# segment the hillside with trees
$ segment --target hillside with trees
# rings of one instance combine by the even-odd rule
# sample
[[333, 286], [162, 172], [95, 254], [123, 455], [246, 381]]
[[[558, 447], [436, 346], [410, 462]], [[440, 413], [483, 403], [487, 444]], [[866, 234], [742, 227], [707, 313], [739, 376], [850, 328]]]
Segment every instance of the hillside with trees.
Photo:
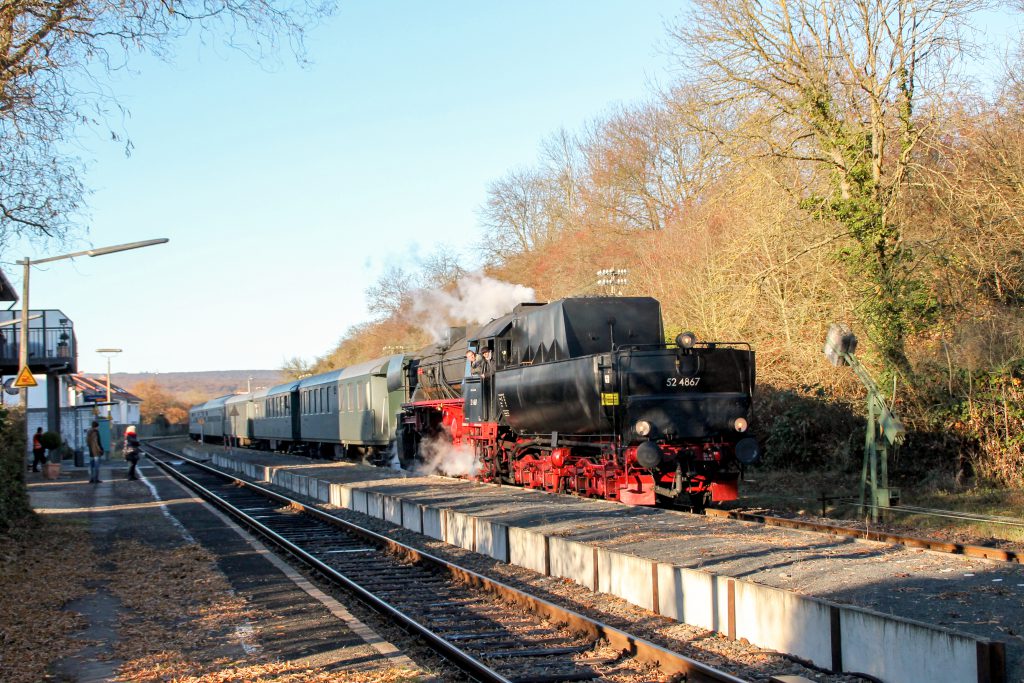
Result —
[[171, 424], [187, 424], [189, 407], [216, 397], [245, 391], [249, 388], [268, 388], [285, 380], [280, 372], [271, 370], [236, 370], [226, 371], [147, 373], [115, 373], [111, 375], [112, 382], [139, 396], [142, 400], [141, 415], [143, 423], [152, 423], [162, 418]]
[[[759, 356], [758, 428], [771, 465], [780, 468], [857, 467], [863, 443], [863, 389], [847, 369], [830, 367], [821, 356], [825, 333], [832, 322], [848, 323], [862, 340], [858, 354], [876, 376], [911, 433], [897, 463], [901, 476], [951, 481], [967, 477], [1004, 486], [1024, 487], [1024, 59], [1017, 45], [1005, 61], [993, 54], [985, 68], [999, 72], [991, 84], [968, 77], [968, 59], [982, 53], [974, 27], [983, 4], [967, 0], [750, 4], [718, 0], [694, 0], [691, 11], [669, 28], [667, 39], [678, 61], [677, 79], [642, 102], [601, 115], [582, 131], [557, 131], [541, 143], [537, 161], [493, 181], [482, 200], [479, 251], [487, 276], [534, 288], [537, 300], [602, 293], [594, 272], [612, 267], [630, 270], [622, 294], [654, 296], [661, 301], [669, 339], [685, 328], [706, 339], [751, 341]], [[351, 329], [314, 369], [323, 370], [381, 354], [383, 348], [416, 348], [430, 339], [417, 322], [420, 292], [453, 289], [466, 272], [441, 249], [425, 259], [419, 272], [393, 267], [366, 291], [377, 318]]]

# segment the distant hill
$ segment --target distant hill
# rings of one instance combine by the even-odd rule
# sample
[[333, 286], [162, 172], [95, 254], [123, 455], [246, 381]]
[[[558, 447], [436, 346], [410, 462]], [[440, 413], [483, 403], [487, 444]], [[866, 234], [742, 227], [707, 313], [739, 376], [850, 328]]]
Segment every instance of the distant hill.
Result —
[[[231, 370], [223, 371], [148, 373], [112, 373], [111, 382], [131, 391], [137, 384], [153, 382], [165, 392], [189, 403], [246, 390], [251, 377], [251, 388], [270, 387], [285, 381], [283, 376], [278, 370]], [[105, 379], [105, 375], [95, 373], [90, 376]]]

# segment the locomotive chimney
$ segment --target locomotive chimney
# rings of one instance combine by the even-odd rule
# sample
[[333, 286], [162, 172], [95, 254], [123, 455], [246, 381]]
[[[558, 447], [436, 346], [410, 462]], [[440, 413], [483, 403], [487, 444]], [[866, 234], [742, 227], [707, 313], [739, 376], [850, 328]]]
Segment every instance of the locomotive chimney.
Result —
[[451, 348], [454, 343], [466, 336], [466, 329], [465, 325], [460, 327], [449, 327], [447, 332], [446, 337], [443, 341], [443, 345], [446, 349]]

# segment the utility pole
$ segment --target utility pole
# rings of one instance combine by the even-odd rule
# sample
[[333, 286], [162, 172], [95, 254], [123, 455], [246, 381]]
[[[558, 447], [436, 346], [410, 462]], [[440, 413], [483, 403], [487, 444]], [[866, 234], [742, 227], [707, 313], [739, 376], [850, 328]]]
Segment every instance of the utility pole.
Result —
[[119, 348], [99, 348], [95, 352], [106, 356], [107, 362], [106, 386], [107, 417], [111, 418], [112, 405], [111, 378], [111, 359], [114, 354], [121, 353], [123, 350]]

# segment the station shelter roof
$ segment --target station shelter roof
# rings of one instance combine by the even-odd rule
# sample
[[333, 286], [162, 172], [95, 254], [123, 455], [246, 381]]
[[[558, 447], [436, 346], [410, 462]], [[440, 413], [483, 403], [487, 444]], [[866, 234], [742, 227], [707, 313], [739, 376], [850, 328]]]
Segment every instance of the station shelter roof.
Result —
[[[68, 382], [78, 393], [82, 394], [84, 402], [105, 402], [107, 388], [105, 376], [91, 376], [83, 374], [73, 374], [68, 376]], [[111, 383], [111, 401], [124, 401], [130, 403], [142, 403], [143, 399], [119, 386]]]

